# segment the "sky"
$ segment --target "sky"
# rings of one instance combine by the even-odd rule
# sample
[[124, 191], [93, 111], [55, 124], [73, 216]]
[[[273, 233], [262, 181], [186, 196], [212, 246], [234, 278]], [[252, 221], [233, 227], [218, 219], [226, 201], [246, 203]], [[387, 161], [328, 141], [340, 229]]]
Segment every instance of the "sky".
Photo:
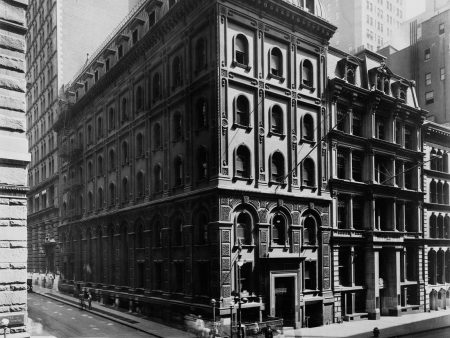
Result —
[[408, 19], [415, 16], [419, 14], [425, 10], [425, 1], [427, 0], [404, 0], [406, 3], [406, 9], [405, 18]]

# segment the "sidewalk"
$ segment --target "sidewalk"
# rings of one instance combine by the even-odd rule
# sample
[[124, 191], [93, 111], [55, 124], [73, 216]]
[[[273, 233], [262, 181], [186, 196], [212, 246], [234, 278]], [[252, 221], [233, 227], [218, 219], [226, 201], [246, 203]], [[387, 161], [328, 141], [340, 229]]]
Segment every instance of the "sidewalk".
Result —
[[334, 324], [313, 328], [306, 328], [291, 330], [285, 330], [284, 333], [285, 338], [314, 337], [331, 337], [336, 338], [340, 337], [363, 338], [373, 337], [373, 330], [376, 326], [380, 331], [379, 338], [386, 337], [406, 336], [415, 333], [433, 330], [448, 327], [450, 332], [450, 310], [443, 310], [424, 313], [408, 314], [397, 317], [382, 317], [378, 320], [365, 320], [350, 322], [345, 322], [342, 324]]
[[[167, 338], [195, 337], [194, 335], [147, 319], [124, 312], [102, 305], [94, 301], [92, 303], [92, 310], [84, 310], [121, 324], [149, 334], [156, 337]], [[44, 288], [37, 285], [33, 285], [33, 292], [37, 293], [51, 299], [79, 308], [79, 300], [71, 296], [59, 292], [52, 289]]]

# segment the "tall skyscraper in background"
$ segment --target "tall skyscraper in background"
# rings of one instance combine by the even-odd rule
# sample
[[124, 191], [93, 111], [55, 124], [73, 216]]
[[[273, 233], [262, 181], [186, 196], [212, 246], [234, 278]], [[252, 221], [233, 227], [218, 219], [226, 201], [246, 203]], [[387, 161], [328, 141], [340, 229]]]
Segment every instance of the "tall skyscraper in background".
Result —
[[27, 86], [26, 99], [27, 134], [31, 156], [28, 178], [30, 189], [28, 197], [28, 244], [29, 272], [38, 273], [57, 272], [58, 268], [54, 263], [55, 239], [58, 220], [58, 165], [56, 135], [52, 127], [57, 118], [58, 92], [75, 74], [87, 60], [87, 53], [96, 49], [127, 14], [129, 2], [121, 0], [98, 0], [94, 1], [82, 0], [51, 0], [43, 1], [31, 0], [26, 14], [29, 30], [26, 36], [28, 49], [26, 55], [27, 70], [26, 75]]
[[392, 71], [402, 75], [403, 77], [414, 79], [416, 83], [419, 105], [430, 112], [428, 119], [437, 123], [450, 123], [450, 97], [446, 94], [448, 90], [450, 75], [450, 58], [448, 52], [448, 41], [450, 29], [450, 1], [447, 1], [447, 7], [444, 3], [432, 10], [427, 9], [426, 14], [420, 16], [410, 24], [410, 29], [411, 45], [399, 51], [391, 50], [382, 51], [383, 54], [388, 57], [387, 62]]
[[362, 1], [358, 0], [321, 0], [328, 20], [339, 28], [331, 40], [330, 44], [346, 52], [355, 53], [365, 48], [372, 51], [376, 51], [387, 44], [391, 44], [395, 45], [402, 42], [397, 41], [395, 32], [399, 29], [404, 18], [406, 1], [402, 0], [366, 0]]

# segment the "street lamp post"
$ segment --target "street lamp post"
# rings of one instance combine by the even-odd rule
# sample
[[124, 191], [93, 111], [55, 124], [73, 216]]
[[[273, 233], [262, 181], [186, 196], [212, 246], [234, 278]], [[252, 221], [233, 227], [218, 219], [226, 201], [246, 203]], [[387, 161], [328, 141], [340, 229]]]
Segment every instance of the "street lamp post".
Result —
[[9, 324], [9, 319], [5, 318], [4, 317], [1, 321], [1, 326], [3, 327], [4, 333], [3, 331], [4, 335], [4, 338], [6, 338], [6, 331]]
[[241, 302], [242, 304], [241, 293], [241, 267], [243, 266], [244, 262], [244, 261], [241, 256], [239, 253], [237, 262], [238, 268], [238, 300], [237, 298], [238, 304], [238, 338], [242, 338], [242, 333], [241, 329], [242, 321]]
[[216, 326], [215, 311], [216, 301], [213, 297], [213, 299], [211, 299], [211, 304], [213, 308], [213, 333], [212, 337], [216, 337]]

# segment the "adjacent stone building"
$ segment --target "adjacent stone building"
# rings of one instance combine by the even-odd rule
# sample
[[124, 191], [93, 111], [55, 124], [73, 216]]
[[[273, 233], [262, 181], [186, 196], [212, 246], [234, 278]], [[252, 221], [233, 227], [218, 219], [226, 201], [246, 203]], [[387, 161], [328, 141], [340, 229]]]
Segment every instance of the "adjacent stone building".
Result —
[[27, 186], [26, 168], [29, 161], [29, 156], [27, 150], [25, 110], [25, 42], [26, 25], [25, 12], [29, 1], [23, 0], [17, 1], [0, 1], [0, 148], [0, 320], [8, 319], [9, 323], [5, 331], [8, 337], [29, 337], [26, 331], [27, 309], [27, 245], [26, 198]]
[[424, 207], [425, 269], [425, 276], [427, 283], [425, 294], [426, 298], [426, 310], [435, 310], [446, 309], [450, 304], [450, 193], [449, 189], [450, 179], [449, 163], [450, 141], [450, 129], [448, 125], [441, 125], [431, 122], [426, 122], [423, 131], [424, 144], [423, 149], [425, 156], [423, 168], [423, 187], [427, 193], [424, 203]]
[[419, 108], [414, 83], [391, 72], [385, 64], [385, 57], [366, 50], [354, 56], [330, 48], [327, 61], [329, 82], [329, 129], [330, 165], [329, 188], [333, 198], [333, 228], [332, 232], [335, 309], [335, 320], [350, 320], [363, 317], [376, 319], [383, 315], [399, 315], [405, 312], [424, 310], [423, 250], [424, 244], [422, 239], [423, 189], [421, 184], [422, 150], [421, 128], [427, 113]]

